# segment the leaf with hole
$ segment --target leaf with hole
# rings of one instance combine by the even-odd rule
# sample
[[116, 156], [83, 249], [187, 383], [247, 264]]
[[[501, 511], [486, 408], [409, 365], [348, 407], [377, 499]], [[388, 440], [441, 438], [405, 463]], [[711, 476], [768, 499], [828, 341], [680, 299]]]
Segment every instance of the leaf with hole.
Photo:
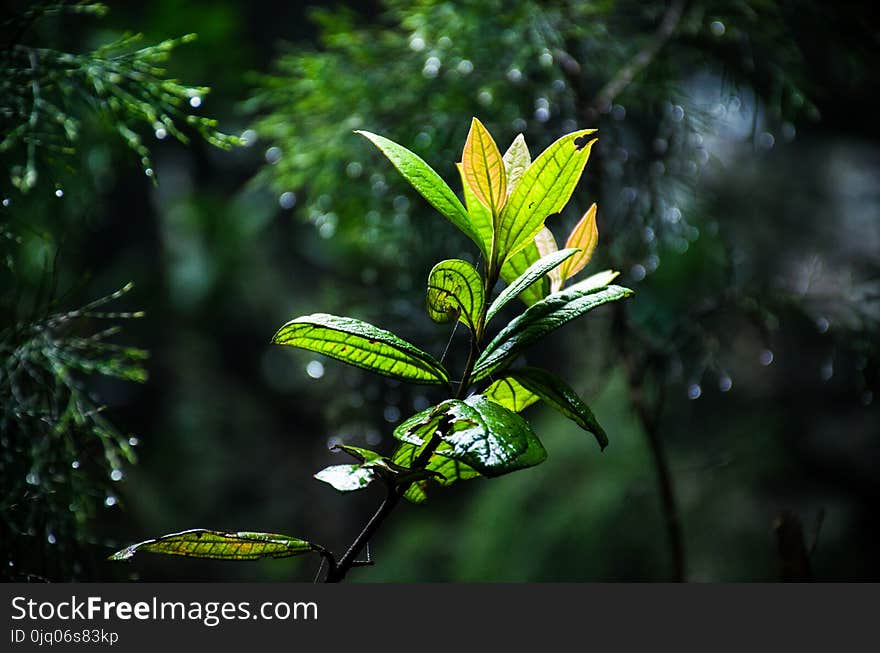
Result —
[[147, 552], [188, 557], [229, 560], [254, 560], [262, 558], [282, 558], [300, 555], [314, 551], [324, 551], [321, 547], [301, 539], [279, 534], [252, 532], [227, 532], [199, 529], [194, 529], [168, 535], [134, 544], [114, 554], [108, 558], [115, 561], [128, 560], [138, 552]]
[[295, 318], [280, 328], [272, 339], [273, 343], [292, 346], [323, 354], [349, 364], [390, 377], [422, 384], [449, 384], [449, 377], [442, 365], [432, 356], [390, 332], [356, 319], [319, 313]]
[[502, 211], [496, 232], [495, 253], [497, 263], [503, 264], [505, 260], [530, 242], [540, 230], [548, 216], [559, 213], [565, 206], [572, 194], [585, 166], [595, 139], [587, 140], [586, 136], [596, 131], [588, 129], [578, 131], [565, 135], [549, 146], [528, 168], [513, 191]]
[[441, 262], [434, 266], [429, 275], [427, 293], [427, 308], [430, 318], [437, 323], [443, 323], [459, 319], [475, 332], [484, 306], [484, 294], [482, 278], [470, 263], [459, 259], [449, 259]]
[[467, 212], [456, 195], [436, 172], [420, 157], [402, 146], [382, 136], [367, 131], [359, 130], [356, 133], [368, 139], [385, 155], [408, 182], [437, 210], [478, 245], [485, 256], [489, 255], [485, 244], [471, 223]]
[[487, 346], [475, 364], [471, 381], [475, 382], [484, 378], [517, 355], [530, 345], [552, 331], [583, 315], [598, 306], [625, 298], [633, 294], [631, 290], [623, 287], [611, 285], [604, 288], [584, 290], [573, 287], [551, 295], [531, 306], [523, 313], [512, 320]]

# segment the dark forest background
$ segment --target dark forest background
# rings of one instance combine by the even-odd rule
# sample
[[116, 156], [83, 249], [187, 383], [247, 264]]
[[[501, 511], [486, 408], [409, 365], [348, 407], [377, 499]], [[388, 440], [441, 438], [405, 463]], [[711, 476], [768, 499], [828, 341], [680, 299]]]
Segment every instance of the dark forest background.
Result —
[[[555, 412], [536, 406], [526, 415], [546, 437], [547, 463], [503, 478], [457, 485], [422, 506], [401, 508], [371, 545], [375, 566], [352, 572], [352, 581], [654, 581], [879, 580], [880, 428], [880, 140], [876, 118], [880, 40], [869, 3], [777, 2], [769, 0], [633, 1], [310, 3], [158, 0], [150, 3], [111, 2], [105, 16], [13, 1], [4, 9], [0, 133], [0, 228], [2, 232], [0, 420], [0, 577], [10, 580], [313, 580], [318, 562], [302, 559], [232, 564], [144, 556], [128, 564], [106, 562], [106, 555], [132, 542], [191, 527], [288, 533], [343, 550], [376, 507], [379, 491], [340, 495], [310, 476], [338, 459], [327, 447], [339, 441], [387, 451], [393, 426], [437, 398], [314, 355], [269, 346], [274, 330], [294, 316], [318, 311], [355, 316], [395, 331], [440, 357], [452, 330], [431, 323], [423, 309], [426, 274], [437, 260], [475, 253], [353, 130], [362, 128], [391, 137], [423, 156], [457, 190], [455, 166], [472, 116], [480, 117], [504, 148], [521, 131], [535, 154], [568, 130], [597, 126], [600, 138], [570, 208], [551, 225], [559, 241], [591, 202], [598, 202], [599, 246], [590, 270], [614, 268], [637, 295], [619, 308], [606, 307], [529, 355], [570, 379], [604, 425], [611, 442], [606, 452]], [[50, 106], [30, 126], [35, 78], [48, 68], [46, 51], [88, 53], [130, 32], [144, 33], [140, 47], [194, 32], [199, 38], [171, 48], [167, 76], [212, 90], [187, 93], [174, 120], [189, 143], [181, 143], [161, 119], [134, 118], [120, 131], [120, 113], [88, 99], [96, 87], [75, 90], [87, 73], [53, 82], [77, 127], [74, 139]], [[84, 60], [77, 64], [108, 84], [142, 84]], [[70, 312], [131, 283], [132, 289], [87, 315]], [[116, 347], [96, 347], [92, 336], [113, 324], [123, 328], [101, 340]], [[187, 124], [186, 114], [218, 119], [218, 125]], [[21, 22], [34, 6], [52, 9]]]

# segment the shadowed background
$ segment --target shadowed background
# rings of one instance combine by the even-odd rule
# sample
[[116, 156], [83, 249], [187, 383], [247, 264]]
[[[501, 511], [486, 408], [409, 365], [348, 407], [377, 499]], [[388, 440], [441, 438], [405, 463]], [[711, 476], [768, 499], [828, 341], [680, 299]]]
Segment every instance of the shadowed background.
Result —
[[[343, 551], [381, 500], [379, 489], [342, 496], [310, 475], [342, 460], [327, 449], [337, 441], [389, 452], [393, 425], [441, 398], [430, 388], [404, 386], [320, 357], [267, 344], [275, 329], [294, 316], [320, 311], [354, 316], [392, 330], [430, 352], [460, 371], [465, 334], [431, 323], [424, 311], [424, 283], [433, 264], [444, 258], [476, 259], [474, 248], [437, 214], [352, 130], [361, 128], [386, 135], [422, 155], [457, 190], [455, 167], [472, 115], [484, 121], [503, 149], [522, 131], [534, 156], [564, 132], [597, 126], [600, 138], [568, 210], [548, 224], [560, 241], [592, 201], [598, 202], [599, 247], [588, 272], [613, 267], [637, 294], [619, 309], [605, 307], [533, 349], [527, 357], [563, 375], [589, 403], [611, 438], [607, 450], [553, 411], [536, 405], [526, 413], [549, 450], [546, 464], [499, 479], [471, 481], [436, 494], [424, 507], [401, 506], [371, 545], [376, 566], [352, 571], [351, 581], [823, 580], [876, 580], [880, 450], [878, 354], [880, 235], [880, 151], [871, 96], [877, 92], [878, 33], [863, 24], [864, 7], [757, 0], [689, 2], [405, 2], [312, 4], [216, 1], [112, 4], [106, 17], [47, 15], [21, 37], [24, 43], [78, 52], [96, 47], [126, 31], [144, 32], [147, 43], [196, 31], [199, 40], [176, 47], [168, 64], [172, 76], [213, 89], [190, 108], [219, 119], [220, 131], [241, 136], [243, 144], [225, 152], [194, 136], [187, 146], [148, 125], [141, 130], [158, 186], [99, 118], [87, 123], [72, 155], [47, 162], [36, 185], [25, 194], [2, 178], [3, 222], [26, 234], [13, 251], [17, 273], [4, 276], [5, 297], [35, 295], [48, 260], [56, 274], [60, 308], [69, 309], [135, 282], [111, 310], [144, 310], [114, 339], [150, 351], [143, 384], [84, 374], [83, 381], [121, 433], [133, 437], [138, 463], [90, 470], [80, 491], [94, 509], [77, 536], [64, 530], [70, 486], [58, 467], [101, 455], [88, 447], [55, 455], [38, 438], [14, 445], [14, 416], [4, 420], [4, 573], [9, 579], [312, 580], [317, 558], [225, 564], [141, 555], [128, 565], [103, 561], [110, 552], [136, 541], [191, 527], [288, 533]], [[1, 152], [4, 168], [14, 165], [14, 152]]]

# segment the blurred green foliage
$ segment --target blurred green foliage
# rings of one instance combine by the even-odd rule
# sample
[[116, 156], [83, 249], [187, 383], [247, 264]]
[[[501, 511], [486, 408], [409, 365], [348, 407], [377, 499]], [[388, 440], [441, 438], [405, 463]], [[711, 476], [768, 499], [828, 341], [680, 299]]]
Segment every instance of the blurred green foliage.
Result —
[[[761, 0], [668, 2], [429, 2], [323, 7], [310, 22], [299, 3], [165, 0], [135, 7], [118, 6], [101, 21], [72, 19], [45, 32], [45, 45], [86, 53], [134, 28], [150, 43], [193, 31], [201, 36], [168, 62], [172, 76], [212, 85], [202, 107], [250, 145], [228, 153], [156, 139], [151, 145], [157, 188], [100, 127], [84, 124], [77, 154], [67, 159], [79, 183], [62, 180], [63, 199], [51, 182], [14, 201], [18, 225], [54, 225], [61, 287], [85, 288], [65, 306], [76, 306], [135, 280], [133, 303], [148, 314], [127, 327], [129, 341], [151, 351], [147, 384], [98, 385], [122, 431], [141, 437], [140, 463], [113, 487], [129, 511], [103, 510], [92, 535], [102, 544], [72, 553], [89, 578], [118, 577], [99, 561], [117, 545], [191, 526], [300, 530], [315, 523], [314, 539], [341, 548], [374, 507], [375, 495], [342, 500], [308, 475], [335, 460], [325, 449], [341, 439], [384, 451], [392, 426], [437, 397], [267, 346], [274, 328], [292, 315], [325, 309], [392, 326], [439, 357], [447, 347], [419, 306], [425, 278], [439, 254], [472, 257], [473, 248], [411, 192], [351, 130], [364, 127], [408, 144], [451, 181], [467, 119], [476, 114], [503, 143], [523, 131], [535, 149], [572, 127], [598, 127], [600, 139], [571, 207], [551, 225], [558, 242], [593, 201], [598, 203], [597, 266], [618, 268], [639, 296], [623, 313], [597, 313], [588, 331], [568, 326], [562, 344], [543, 347], [532, 355], [572, 379], [609, 432], [610, 446], [600, 457], [568, 424], [535, 407], [529, 416], [547, 436], [547, 471], [565, 483], [564, 500], [553, 501], [538, 472], [456, 487], [425, 509], [402, 510], [372, 546], [378, 566], [357, 573], [364, 580], [574, 580], [669, 579], [673, 573], [648, 431], [663, 445], [681, 520], [687, 578], [695, 580], [768, 580], [777, 578], [781, 557], [772, 526], [783, 510], [799, 514], [808, 548], [824, 514], [811, 566], [820, 579], [877, 579], [878, 353], [878, 139], [871, 99], [878, 91], [878, 47], [869, 20], [871, 4], [786, 3]], [[147, 579], [313, 579], [314, 568], [295, 562], [245, 566], [150, 561], [136, 572]], [[26, 234], [30, 279], [38, 279], [47, 247]], [[629, 81], [608, 103], [602, 90], [619, 86]]]

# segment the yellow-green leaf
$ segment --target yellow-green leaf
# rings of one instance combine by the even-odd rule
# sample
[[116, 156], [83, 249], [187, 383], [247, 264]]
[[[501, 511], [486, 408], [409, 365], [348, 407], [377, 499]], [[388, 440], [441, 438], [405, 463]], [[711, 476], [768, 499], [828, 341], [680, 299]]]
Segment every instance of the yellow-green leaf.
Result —
[[137, 552], [148, 552], [189, 557], [230, 560], [254, 560], [267, 557], [272, 558], [284, 558], [322, 550], [321, 547], [300, 539], [278, 534], [250, 532], [227, 532], [199, 529], [193, 529], [167, 535], [135, 544], [113, 554], [109, 559], [115, 561], [128, 560]]
[[478, 321], [484, 305], [484, 292], [482, 278], [475, 268], [464, 260], [452, 259], [439, 262], [429, 273], [427, 295], [427, 308], [430, 318], [437, 323], [443, 323], [459, 319], [473, 331], [477, 329]]
[[280, 328], [271, 341], [277, 344], [292, 346], [323, 354], [349, 364], [387, 376], [416, 383], [433, 384], [449, 384], [449, 377], [441, 363], [432, 356], [388, 331], [355, 319], [319, 313], [295, 318]]
[[495, 255], [497, 263], [502, 264], [507, 258], [532, 241], [548, 217], [561, 211], [569, 200], [588, 160], [591, 148], [596, 139], [587, 139], [595, 130], [589, 129], [574, 132], [561, 137], [543, 152], [526, 170], [504, 207], [496, 231]]
[[502, 157], [504, 164], [507, 177], [507, 195], [510, 195], [518, 183], [525, 171], [531, 163], [531, 156], [523, 135], [519, 133], [508, 149]]
[[494, 240], [494, 219], [492, 213], [474, 194], [464, 176], [464, 171], [461, 163], [457, 163], [456, 166], [461, 178], [466, 208], [471, 225], [480, 239], [480, 248], [485, 260], [489, 258]]
[[596, 220], [597, 210], [597, 205], [594, 203], [575, 226], [566, 241], [566, 248], [577, 248], [581, 251], [563, 263], [559, 269], [561, 280], [560, 286], [579, 272], [588, 264], [594, 252], [598, 242], [598, 232]]
[[517, 380], [515, 376], [506, 376], [492, 383], [484, 392], [484, 396], [493, 401], [514, 412], [520, 412], [538, 401], [541, 397], [527, 389]]
[[490, 210], [493, 216], [498, 216], [507, 198], [507, 181], [504, 163], [500, 152], [493, 138], [479, 120], [474, 116], [464, 147], [462, 157], [462, 168], [466, 183], [480, 202]]

